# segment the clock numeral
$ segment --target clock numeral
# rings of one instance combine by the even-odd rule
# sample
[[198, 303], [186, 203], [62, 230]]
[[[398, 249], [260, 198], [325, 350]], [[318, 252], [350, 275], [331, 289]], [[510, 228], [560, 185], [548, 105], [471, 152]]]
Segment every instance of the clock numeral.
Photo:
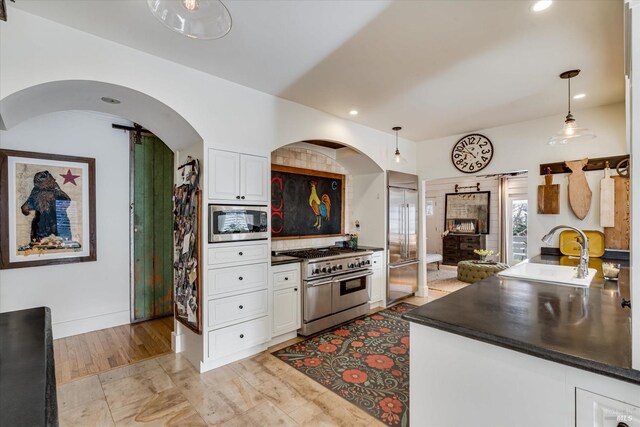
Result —
[[469, 170], [472, 171], [476, 170], [475, 169], [475, 166], [472, 164], [469, 165]]
[[480, 161], [476, 161], [476, 165], [478, 168], [482, 167], [482, 163]]
[[463, 156], [460, 153], [456, 152], [453, 157], [456, 159], [460, 158], [461, 157]]
[[456, 161], [455, 164], [457, 165], [461, 165], [463, 163], [463, 159], [460, 159]]
[[484, 147], [489, 144], [488, 143], [485, 139], [485, 141], [480, 142], [479, 146], [482, 147]]
[[482, 152], [482, 154], [489, 154], [491, 151], [488, 149], [483, 149]]
[[489, 159], [488, 157], [482, 156], [481, 157], [483, 162], [487, 162]]
[[467, 168], [469, 164], [468, 162], [464, 162], [462, 166], [462, 168]]

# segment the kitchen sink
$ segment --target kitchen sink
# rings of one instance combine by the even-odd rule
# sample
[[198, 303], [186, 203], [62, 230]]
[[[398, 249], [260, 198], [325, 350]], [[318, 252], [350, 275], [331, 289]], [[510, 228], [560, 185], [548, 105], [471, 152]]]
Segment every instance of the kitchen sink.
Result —
[[588, 287], [596, 274], [597, 270], [589, 267], [587, 277], [581, 279], [577, 278], [577, 267], [534, 263], [523, 261], [523, 262], [498, 273], [499, 276], [515, 278], [548, 283], [573, 286]]

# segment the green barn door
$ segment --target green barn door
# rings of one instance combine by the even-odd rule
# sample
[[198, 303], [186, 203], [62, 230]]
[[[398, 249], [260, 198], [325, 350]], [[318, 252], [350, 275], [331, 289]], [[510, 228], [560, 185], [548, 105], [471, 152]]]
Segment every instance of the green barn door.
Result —
[[173, 219], [172, 204], [174, 156], [172, 151], [159, 139], [155, 137], [142, 136], [142, 144], [135, 144], [132, 140], [133, 188], [133, 279], [132, 321], [139, 321], [173, 314], [173, 270], [172, 266], [173, 234]]

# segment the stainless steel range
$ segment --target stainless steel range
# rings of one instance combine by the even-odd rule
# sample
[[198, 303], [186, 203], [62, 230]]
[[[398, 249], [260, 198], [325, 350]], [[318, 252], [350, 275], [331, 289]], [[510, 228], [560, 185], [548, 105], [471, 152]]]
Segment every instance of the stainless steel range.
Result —
[[307, 336], [360, 316], [369, 313], [369, 305], [372, 269], [372, 251], [361, 251], [345, 250], [333, 248], [309, 249], [280, 253], [286, 255], [305, 259], [302, 264], [303, 288], [302, 326], [298, 331], [299, 335]]

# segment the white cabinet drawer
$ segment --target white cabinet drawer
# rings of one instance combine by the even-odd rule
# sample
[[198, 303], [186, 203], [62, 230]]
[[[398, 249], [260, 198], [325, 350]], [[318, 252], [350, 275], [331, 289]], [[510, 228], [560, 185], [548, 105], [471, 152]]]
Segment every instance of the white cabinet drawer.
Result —
[[208, 357], [212, 359], [218, 359], [249, 348], [253, 346], [267, 342], [270, 338], [269, 329], [269, 317], [263, 317], [261, 318], [249, 321], [236, 325], [208, 332]]
[[290, 287], [299, 286], [300, 282], [300, 269], [299, 264], [295, 263], [295, 268], [283, 271], [273, 272], [273, 283], [274, 289]]
[[603, 427], [616, 427], [621, 425], [625, 425], [629, 427], [636, 427], [640, 426], [640, 407], [584, 390], [576, 387], [576, 427], [590, 427], [594, 426]]
[[211, 300], [208, 301], [208, 324], [209, 328], [226, 326], [240, 321], [263, 316], [268, 314], [268, 291], [264, 290], [230, 297]]
[[217, 266], [238, 263], [259, 262], [263, 261], [267, 263], [269, 256], [268, 246], [266, 242], [264, 243], [247, 245], [219, 246], [212, 246], [208, 247], [207, 260], [209, 266]]
[[255, 290], [266, 289], [268, 285], [268, 263], [254, 264], [234, 267], [218, 268], [212, 268], [207, 271], [207, 294], [210, 296], [222, 296], [237, 293], [241, 293]]

